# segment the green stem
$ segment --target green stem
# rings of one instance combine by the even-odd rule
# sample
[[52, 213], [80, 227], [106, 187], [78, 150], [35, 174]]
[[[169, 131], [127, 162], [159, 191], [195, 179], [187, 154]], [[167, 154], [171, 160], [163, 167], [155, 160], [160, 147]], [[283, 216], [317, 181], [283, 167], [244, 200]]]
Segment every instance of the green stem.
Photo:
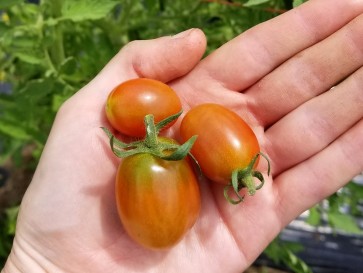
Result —
[[152, 148], [157, 147], [158, 143], [158, 139], [157, 138], [158, 132], [156, 129], [154, 121], [154, 116], [152, 115], [146, 115], [145, 118], [145, 125], [146, 131], [145, 144], [148, 148]]
[[253, 195], [256, 193], [256, 188], [253, 177], [252, 175], [248, 175], [244, 177], [243, 178], [243, 185], [247, 188], [248, 192], [248, 194], [252, 196]]
[[[262, 173], [253, 169], [256, 162], [259, 156], [261, 156], [267, 160], [268, 166], [267, 175], [270, 176], [270, 161], [266, 155], [260, 152], [253, 157], [248, 166], [242, 169], [237, 169], [232, 172], [231, 177], [231, 183], [227, 185], [224, 189], [224, 195], [228, 202], [232, 204], [238, 204], [244, 200], [244, 197], [239, 194], [240, 190], [243, 188], [247, 188], [248, 194], [251, 196], [255, 194], [257, 190], [261, 189], [263, 186], [265, 181], [264, 177]], [[229, 190], [232, 188], [235, 195], [238, 199], [234, 199], [229, 196]], [[257, 178], [260, 182], [260, 184], [256, 186], [254, 178]]]
[[198, 136], [194, 136], [181, 145], [173, 142], [165, 141], [160, 141], [158, 137], [159, 129], [167, 125], [167, 121], [171, 122], [177, 118], [182, 112], [171, 116], [162, 121], [155, 125], [153, 115], [146, 115], [144, 119], [144, 123], [146, 127], [146, 137], [142, 140], [136, 141], [129, 143], [125, 143], [118, 139], [114, 137], [112, 133], [106, 128], [102, 127], [103, 131], [106, 133], [110, 140], [110, 145], [113, 152], [117, 157], [123, 158], [140, 153], [148, 153], [165, 160], [174, 161], [181, 160], [189, 154], [192, 147]]
[[[58, 69], [61, 64], [62, 64], [65, 58], [65, 55], [63, 43], [63, 33], [60, 27], [62, 26], [58, 25], [55, 25], [54, 28], [55, 41], [53, 46], [51, 47], [50, 52], [53, 62]], [[52, 16], [55, 18], [57, 18], [61, 17], [62, 4], [63, 0], [50, 0]]]

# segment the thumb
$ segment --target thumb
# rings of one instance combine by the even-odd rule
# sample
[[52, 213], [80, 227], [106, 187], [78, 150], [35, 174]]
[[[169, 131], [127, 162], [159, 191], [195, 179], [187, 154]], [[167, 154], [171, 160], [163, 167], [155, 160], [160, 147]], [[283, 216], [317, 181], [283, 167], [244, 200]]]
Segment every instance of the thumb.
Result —
[[133, 41], [128, 44], [111, 60], [94, 80], [93, 84], [100, 87], [108, 93], [116, 85], [128, 79], [142, 77], [155, 79], [164, 82], [168, 82], [184, 75], [191, 71], [195, 65], [199, 62], [205, 52], [206, 44], [206, 39], [204, 33], [198, 29], [190, 29], [173, 36], [168, 36], [150, 40], [141, 40]]

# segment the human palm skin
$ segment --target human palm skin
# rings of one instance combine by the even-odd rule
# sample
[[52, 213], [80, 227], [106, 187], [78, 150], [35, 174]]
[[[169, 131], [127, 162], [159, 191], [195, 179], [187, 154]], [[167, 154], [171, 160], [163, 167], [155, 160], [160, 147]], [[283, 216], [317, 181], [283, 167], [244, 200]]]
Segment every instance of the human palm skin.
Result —
[[[311, 0], [307, 4], [251, 29], [232, 40], [201, 61], [206, 45], [204, 34], [199, 29], [193, 29], [174, 37], [165, 37], [153, 40], [132, 42], [120, 51], [100, 73], [97, 77], [64, 104], [58, 114], [32, 182], [22, 202], [13, 249], [3, 272], [180, 272], [240, 272], [247, 268], [284, 226], [305, 210], [342, 187], [344, 183], [363, 169], [363, 95], [362, 91], [363, 81], [363, 34], [363, 1], [351, 0]], [[104, 112], [107, 95], [117, 83], [136, 77], [154, 78], [167, 83], [177, 92], [183, 103], [184, 111], [204, 102], [213, 102], [225, 105], [243, 117], [256, 133], [263, 151], [271, 160], [272, 172], [262, 189], [239, 205], [233, 206], [224, 199], [222, 186], [204, 179], [200, 181], [202, 208], [198, 221], [179, 244], [166, 251], [150, 251], [138, 245], [127, 236], [117, 216], [114, 193], [114, 185], [116, 169], [120, 161], [111, 153], [107, 137], [99, 127], [108, 125]], [[165, 133], [178, 139], [179, 122]], [[266, 174], [266, 166], [261, 162], [259, 169]]]

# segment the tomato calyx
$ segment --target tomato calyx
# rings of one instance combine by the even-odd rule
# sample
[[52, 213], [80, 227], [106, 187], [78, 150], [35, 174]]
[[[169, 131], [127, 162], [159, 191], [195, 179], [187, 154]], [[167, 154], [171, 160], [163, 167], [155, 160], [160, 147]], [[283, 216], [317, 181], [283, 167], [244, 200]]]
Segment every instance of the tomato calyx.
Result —
[[164, 160], [176, 161], [182, 159], [188, 155], [193, 145], [196, 140], [197, 136], [193, 136], [181, 145], [171, 141], [164, 141], [158, 136], [160, 131], [179, 117], [183, 113], [181, 111], [155, 124], [153, 115], [151, 114], [145, 116], [144, 121], [146, 129], [146, 135], [143, 140], [135, 141], [128, 143], [123, 142], [115, 137], [106, 127], [101, 127], [110, 139], [110, 145], [113, 153], [118, 157], [122, 158], [141, 153], [148, 153]]
[[[244, 201], [244, 196], [241, 196], [239, 192], [244, 188], [247, 188], [247, 191], [250, 196], [255, 195], [256, 191], [262, 188], [264, 184], [265, 180], [263, 174], [259, 171], [254, 170], [254, 166], [259, 156], [261, 156], [267, 160], [268, 166], [267, 175], [270, 176], [270, 162], [267, 156], [261, 152], [258, 152], [252, 159], [247, 167], [241, 169], [237, 169], [232, 172], [231, 179], [231, 183], [224, 187], [224, 195], [228, 202], [235, 205], [240, 203]], [[232, 189], [237, 198], [237, 199], [232, 198], [229, 194], [230, 189]], [[261, 183], [256, 186], [253, 178], [257, 178]]]

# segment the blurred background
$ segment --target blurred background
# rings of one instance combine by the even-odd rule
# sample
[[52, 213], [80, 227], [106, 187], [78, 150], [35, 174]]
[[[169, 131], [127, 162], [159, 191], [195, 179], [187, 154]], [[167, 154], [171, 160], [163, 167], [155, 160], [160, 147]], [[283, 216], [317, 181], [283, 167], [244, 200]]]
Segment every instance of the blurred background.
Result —
[[[10, 250], [15, 229], [18, 206], [29, 183], [42, 151], [56, 113], [62, 103], [95, 76], [106, 63], [128, 42], [137, 39], [148, 39], [166, 35], [171, 35], [192, 27], [202, 28], [209, 40], [206, 55], [234, 37], [255, 25], [279, 15], [307, 1], [301, 0], [86, 0], [50, 0], [36, 1], [14, 0], [0, 0], [0, 267], [1, 269]], [[288, 226], [266, 249], [247, 272], [294, 272], [359, 273], [363, 272], [363, 175], [355, 178], [339, 191], [306, 212]]]

